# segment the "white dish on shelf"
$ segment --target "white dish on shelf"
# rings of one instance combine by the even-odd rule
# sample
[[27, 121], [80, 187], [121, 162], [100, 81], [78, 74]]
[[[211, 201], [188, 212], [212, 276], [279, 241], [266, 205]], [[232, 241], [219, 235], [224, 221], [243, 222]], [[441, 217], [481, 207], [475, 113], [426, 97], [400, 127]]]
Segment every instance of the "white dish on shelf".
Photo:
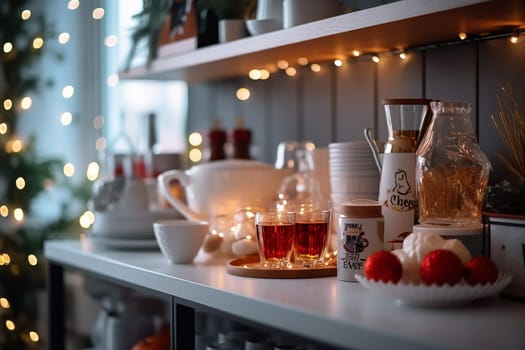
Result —
[[99, 211], [95, 212], [95, 220], [91, 228], [90, 232], [94, 234], [98, 237], [102, 237], [114, 239], [146, 239], [155, 240], [153, 229], [153, 223], [156, 221], [181, 218], [181, 215], [173, 209], [169, 210], [139, 211], [132, 212], [126, 211]]
[[447, 285], [439, 286], [434, 285], [430, 286], [422, 284], [417, 285], [400, 283], [396, 284], [373, 281], [366, 278], [360, 274], [356, 274], [355, 277], [364, 288], [375, 294], [386, 298], [393, 299], [402, 304], [406, 305], [424, 307], [441, 307], [456, 306], [468, 303], [474, 300], [497, 295], [511, 282], [512, 277], [509, 273], [500, 273], [497, 280], [493, 284], [478, 285], [472, 286], [462, 282], [454, 286]]
[[95, 246], [100, 247], [111, 249], [126, 250], [158, 250], [159, 248], [158, 244], [155, 238], [149, 239], [135, 239], [113, 238], [101, 236], [89, 232], [85, 234], [85, 239], [90, 242]]
[[252, 19], [250, 20], [246, 20], [246, 27], [250, 35], [254, 36], [282, 29], [283, 27], [282, 21], [277, 19]]

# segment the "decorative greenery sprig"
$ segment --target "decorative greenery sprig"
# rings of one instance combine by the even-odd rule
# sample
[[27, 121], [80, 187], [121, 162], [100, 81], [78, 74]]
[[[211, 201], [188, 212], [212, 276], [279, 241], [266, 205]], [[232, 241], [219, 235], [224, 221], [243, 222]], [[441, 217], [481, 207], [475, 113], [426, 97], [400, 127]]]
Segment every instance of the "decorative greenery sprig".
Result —
[[508, 178], [494, 185], [488, 187], [485, 196], [485, 210], [496, 213], [525, 215], [525, 116], [523, 111], [519, 106], [515, 97], [509, 85], [508, 84], [502, 88], [503, 94], [497, 94], [498, 105], [500, 110], [498, 114], [492, 115], [491, 118], [505, 147], [506, 155], [499, 151], [495, 153], [498, 158], [509, 172], [511, 176]]
[[497, 99], [500, 110], [498, 114], [490, 116], [505, 146], [508, 156], [507, 158], [500, 152], [496, 152], [496, 156], [500, 159], [509, 171], [521, 181], [525, 181], [525, 120], [523, 110], [520, 109], [516, 99], [513, 94], [511, 89], [508, 85], [502, 88], [503, 95], [497, 95]]

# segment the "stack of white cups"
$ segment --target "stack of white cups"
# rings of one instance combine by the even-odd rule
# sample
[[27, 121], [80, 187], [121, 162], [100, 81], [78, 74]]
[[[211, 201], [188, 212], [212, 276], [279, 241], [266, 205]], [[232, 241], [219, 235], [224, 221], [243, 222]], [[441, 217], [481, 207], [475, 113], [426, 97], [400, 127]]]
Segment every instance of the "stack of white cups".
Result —
[[333, 143], [329, 145], [329, 174], [333, 212], [332, 231], [333, 235], [337, 233], [337, 218], [341, 212], [340, 207], [351, 200], [358, 199], [364, 199], [377, 200], [379, 187], [380, 175], [376, 164], [373, 158], [372, 152], [366, 141], [352, 141], [354, 142]]

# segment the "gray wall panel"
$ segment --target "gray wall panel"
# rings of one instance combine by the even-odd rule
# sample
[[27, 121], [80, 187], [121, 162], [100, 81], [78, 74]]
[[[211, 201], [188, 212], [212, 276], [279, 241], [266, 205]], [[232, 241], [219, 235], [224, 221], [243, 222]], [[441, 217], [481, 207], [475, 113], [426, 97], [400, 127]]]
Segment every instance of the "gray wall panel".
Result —
[[319, 147], [327, 146], [331, 142], [333, 126], [333, 119], [332, 97], [334, 93], [333, 88], [333, 69], [336, 68], [328, 63], [322, 65], [321, 71], [316, 73], [307, 68], [300, 69], [303, 80], [303, 86], [302, 96], [303, 100], [302, 117], [302, 134], [304, 139], [312, 141]]
[[378, 129], [377, 134], [378, 140], [386, 140], [387, 136], [387, 132], [384, 108], [382, 100], [386, 98], [418, 98], [423, 97], [423, 88], [422, 53], [410, 53], [405, 60], [401, 60], [398, 56], [393, 56], [383, 57], [377, 65], [378, 71], [377, 101], [378, 115]]
[[374, 92], [375, 82], [374, 77], [375, 66], [369, 62], [352, 61], [337, 70], [336, 85], [336, 120], [335, 141], [340, 142], [363, 140], [363, 130], [368, 127], [376, 128], [375, 116], [374, 107], [375, 109]]

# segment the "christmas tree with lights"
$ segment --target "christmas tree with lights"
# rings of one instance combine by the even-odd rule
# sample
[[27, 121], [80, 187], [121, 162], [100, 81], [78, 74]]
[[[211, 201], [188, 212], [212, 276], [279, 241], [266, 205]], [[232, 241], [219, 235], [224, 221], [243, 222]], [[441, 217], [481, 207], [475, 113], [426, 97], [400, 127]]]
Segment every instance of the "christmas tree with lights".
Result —
[[[45, 288], [45, 265], [41, 256], [44, 240], [66, 234], [75, 234], [75, 223], [79, 218], [67, 214], [66, 204], [63, 204], [62, 213], [59, 218], [43, 223], [31, 219], [31, 202], [40, 194], [65, 179], [61, 173], [63, 162], [56, 159], [41, 159], [33, 147], [34, 139], [25, 141], [17, 135], [17, 120], [20, 114], [31, 107], [32, 101], [28, 94], [35, 93], [44, 87], [50, 86], [53, 82], [45, 81], [34, 68], [36, 63], [42, 58], [45, 40], [51, 35], [44, 16], [32, 13], [30, 0], [2, 0], [0, 4], [0, 195], [0, 349], [36, 349], [45, 347], [37, 323], [38, 311], [42, 306], [37, 305], [37, 293]], [[85, 191], [66, 183], [62, 183], [79, 196], [88, 197]], [[60, 59], [60, 53], [55, 53], [57, 59]]]

